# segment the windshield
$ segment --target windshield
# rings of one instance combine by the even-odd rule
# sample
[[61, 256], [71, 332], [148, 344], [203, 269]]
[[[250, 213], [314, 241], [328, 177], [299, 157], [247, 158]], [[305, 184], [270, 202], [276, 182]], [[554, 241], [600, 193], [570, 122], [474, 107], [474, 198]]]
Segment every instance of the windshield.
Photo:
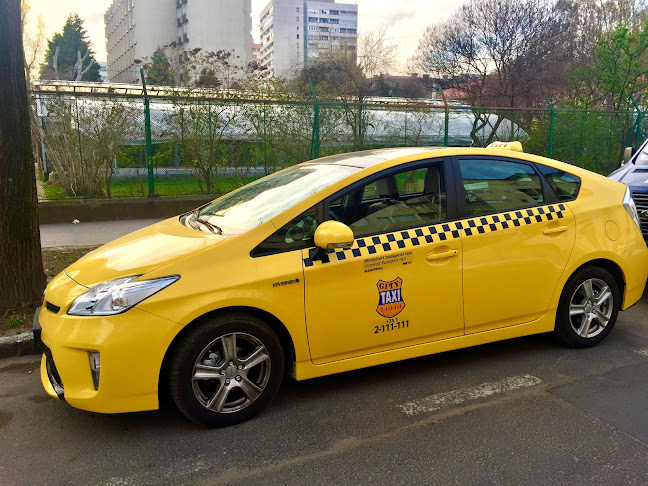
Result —
[[360, 170], [353, 166], [323, 165], [299, 165], [273, 174], [258, 181], [252, 183], [200, 209], [196, 214], [196, 218], [216, 227], [225, 234], [239, 234], [256, 227], [334, 183]]
[[640, 147], [639, 152], [635, 157], [633, 161], [634, 165], [648, 165], [648, 141], [647, 141]]

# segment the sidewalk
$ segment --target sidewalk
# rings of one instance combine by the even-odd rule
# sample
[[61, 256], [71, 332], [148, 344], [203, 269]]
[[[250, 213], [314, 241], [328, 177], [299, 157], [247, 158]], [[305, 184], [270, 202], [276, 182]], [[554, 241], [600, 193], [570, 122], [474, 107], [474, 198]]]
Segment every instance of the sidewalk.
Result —
[[61, 247], [88, 246], [95, 246], [104, 244], [134, 231], [161, 221], [163, 219], [140, 219], [136, 220], [126, 220], [91, 222], [81, 222], [77, 224], [70, 223], [52, 224], [44, 224], [40, 225], [41, 243], [42, 248]]

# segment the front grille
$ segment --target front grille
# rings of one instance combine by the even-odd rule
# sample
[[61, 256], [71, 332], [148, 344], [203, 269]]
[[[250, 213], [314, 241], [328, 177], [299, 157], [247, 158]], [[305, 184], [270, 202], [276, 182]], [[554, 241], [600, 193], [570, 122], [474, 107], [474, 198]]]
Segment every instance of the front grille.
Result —
[[[648, 240], [648, 217], [643, 214], [644, 211], [648, 211], [648, 197], [648, 193], [633, 193], [633, 198], [635, 202], [638, 211], [644, 239]], [[648, 212], [646, 213], [648, 216]]]
[[49, 302], [46, 302], [46, 308], [47, 310], [56, 314], [58, 314], [60, 310], [60, 307], [53, 304]]

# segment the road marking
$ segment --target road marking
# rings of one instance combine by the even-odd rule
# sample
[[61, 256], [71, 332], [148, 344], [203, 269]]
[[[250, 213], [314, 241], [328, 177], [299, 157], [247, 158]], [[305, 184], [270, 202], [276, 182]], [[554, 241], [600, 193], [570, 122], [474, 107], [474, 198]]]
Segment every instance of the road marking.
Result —
[[643, 356], [648, 357], [648, 349], [641, 349], [639, 350], [635, 350], [635, 353]]
[[520, 388], [535, 386], [543, 381], [533, 375], [523, 375], [511, 377], [495, 382], [481, 384], [475, 387], [447, 392], [433, 395], [399, 405], [398, 406], [404, 413], [411, 416], [422, 413], [431, 412], [450, 405], [456, 405], [468, 401], [475, 400]]

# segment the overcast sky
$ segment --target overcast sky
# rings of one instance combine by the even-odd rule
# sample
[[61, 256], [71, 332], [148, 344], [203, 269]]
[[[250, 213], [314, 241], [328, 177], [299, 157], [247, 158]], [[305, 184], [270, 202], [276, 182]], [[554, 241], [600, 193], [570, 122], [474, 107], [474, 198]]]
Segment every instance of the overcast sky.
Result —
[[[359, 30], [370, 30], [381, 24], [386, 25], [390, 36], [398, 46], [399, 57], [403, 64], [413, 53], [426, 26], [444, 20], [464, 0], [354, 0], [347, 3], [357, 3], [359, 7]], [[38, 15], [42, 15], [45, 23], [47, 39], [51, 38], [55, 32], [60, 32], [69, 13], [76, 11], [84, 21], [98, 61], [106, 61], [106, 52], [103, 16], [112, 0], [29, 0], [31, 7], [30, 18], [33, 25]], [[259, 13], [269, 0], [252, 0], [253, 37], [257, 42]]]

